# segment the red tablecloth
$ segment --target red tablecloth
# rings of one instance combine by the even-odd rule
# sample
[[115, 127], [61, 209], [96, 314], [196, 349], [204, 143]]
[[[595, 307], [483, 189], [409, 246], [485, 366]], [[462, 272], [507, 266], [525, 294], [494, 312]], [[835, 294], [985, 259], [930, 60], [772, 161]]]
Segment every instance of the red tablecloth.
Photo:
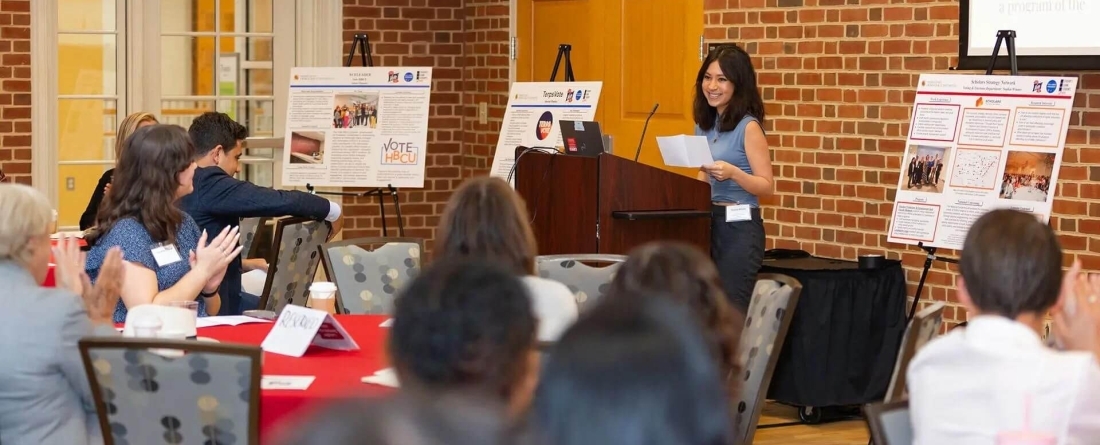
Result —
[[[261, 408], [260, 431], [265, 443], [281, 435], [280, 431], [293, 426], [312, 411], [343, 398], [390, 395], [395, 389], [362, 383], [360, 379], [388, 366], [385, 348], [387, 329], [378, 326], [389, 317], [384, 316], [350, 315], [337, 315], [336, 318], [361, 348], [357, 351], [339, 351], [316, 347], [311, 347], [303, 357], [297, 358], [264, 352], [263, 375], [297, 375], [316, 376], [315, 380], [307, 390], [264, 390], [261, 394]], [[224, 343], [238, 343], [259, 345], [272, 327], [271, 323], [202, 328], [198, 330], [198, 336], [214, 338]]]

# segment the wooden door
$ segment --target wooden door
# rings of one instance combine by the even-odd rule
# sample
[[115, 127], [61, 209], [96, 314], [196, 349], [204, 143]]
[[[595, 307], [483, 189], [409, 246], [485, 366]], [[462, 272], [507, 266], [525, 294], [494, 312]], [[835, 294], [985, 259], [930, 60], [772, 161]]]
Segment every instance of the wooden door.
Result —
[[[655, 103], [661, 104], [648, 125], [639, 161], [694, 177], [697, 170], [664, 167], [655, 138], [662, 135], [691, 134], [693, 130], [692, 105], [695, 78], [700, 66], [699, 47], [703, 21], [703, 0], [516, 0], [518, 42], [517, 81], [548, 81], [559, 44], [571, 43], [574, 72], [578, 81], [603, 81], [603, 86], [596, 118], [605, 133], [613, 136], [615, 155], [633, 159], [644, 123]], [[559, 70], [557, 81], [562, 80], [564, 67]]]

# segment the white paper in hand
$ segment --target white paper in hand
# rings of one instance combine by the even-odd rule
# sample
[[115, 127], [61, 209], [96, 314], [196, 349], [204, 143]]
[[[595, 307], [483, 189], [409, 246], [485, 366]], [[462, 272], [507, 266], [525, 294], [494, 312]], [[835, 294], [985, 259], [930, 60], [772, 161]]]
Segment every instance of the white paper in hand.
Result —
[[696, 168], [714, 163], [709, 146], [704, 136], [676, 135], [678, 136], [656, 137], [665, 164], [669, 166]]

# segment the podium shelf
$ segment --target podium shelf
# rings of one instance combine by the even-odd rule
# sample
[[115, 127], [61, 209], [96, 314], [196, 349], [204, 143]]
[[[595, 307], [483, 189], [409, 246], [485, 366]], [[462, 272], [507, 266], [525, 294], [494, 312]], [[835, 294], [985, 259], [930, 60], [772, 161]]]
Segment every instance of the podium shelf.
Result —
[[651, 211], [618, 211], [612, 212], [612, 219], [639, 220], [670, 219], [708, 218], [712, 215], [710, 211], [691, 210], [655, 210]]

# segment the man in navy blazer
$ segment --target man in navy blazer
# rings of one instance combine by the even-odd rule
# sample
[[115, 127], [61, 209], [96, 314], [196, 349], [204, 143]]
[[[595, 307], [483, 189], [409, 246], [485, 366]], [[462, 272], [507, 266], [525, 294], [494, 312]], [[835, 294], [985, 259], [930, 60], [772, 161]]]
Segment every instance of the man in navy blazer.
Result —
[[[218, 234], [224, 227], [239, 225], [241, 218], [295, 216], [331, 221], [334, 236], [342, 227], [341, 206], [320, 196], [298, 191], [284, 191], [255, 185], [235, 178], [240, 170], [240, 159], [243, 153], [242, 145], [247, 135], [247, 129], [224, 113], [205, 112], [193, 121], [188, 131], [196, 150], [198, 167], [193, 178], [193, 192], [181, 199], [181, 206], [208, 234]], [[223, 303], [218, 315], [236, 315], [248, 309], [254, 309], [255, 302], [248, 298], [242, 307], [241, 286], [242, 261], [239, 256], [227, 268], [219, 292]], [[266, 263], [254, 266], [266, 270]]]

